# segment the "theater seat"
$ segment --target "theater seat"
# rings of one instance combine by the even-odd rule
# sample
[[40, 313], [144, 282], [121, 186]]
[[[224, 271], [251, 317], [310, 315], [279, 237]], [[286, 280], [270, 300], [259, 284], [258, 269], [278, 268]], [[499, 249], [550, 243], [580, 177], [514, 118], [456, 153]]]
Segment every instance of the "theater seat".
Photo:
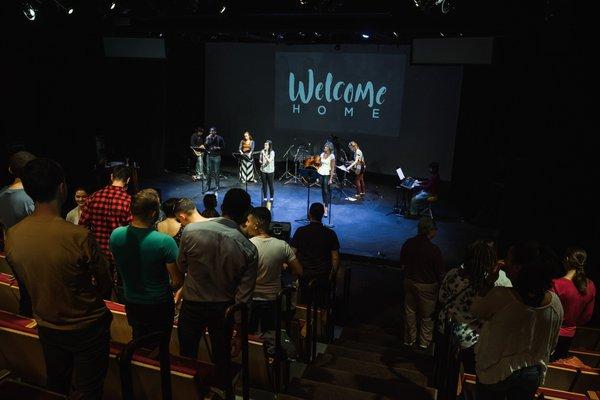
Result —
[[600, 329], [596, 328], [586, 327], [577, 327], [576, 333], [570, 348], [574, 348], [585, 349], [595, 351], [600, 351]]
[[0, 311], [0, 368], [10, 370], [30, 383], [41, 386], [45, 385], [46, 378], [45, 363], [42, 348], [37, 333], [35, 320], [19, 316], [8, 312]]
[[589, 390], [600, 390], [600, 375], [597, 369], [581, 370], [574, 367], [552, 363], [549, 367], [547, 372], [544, 386], [554, 389], [583, 393]]
[[5, 252], [4, 251], [0, 251], [0, 273], [4, 273], [7, 274], [12, 275], [13, 273], [6, 260]]
[[12, 313], [18, 313], [19, 309], [19, 290], [16, 282], [13, 276], [5, 273], [0, 273], [0, 310], [6, 311]]

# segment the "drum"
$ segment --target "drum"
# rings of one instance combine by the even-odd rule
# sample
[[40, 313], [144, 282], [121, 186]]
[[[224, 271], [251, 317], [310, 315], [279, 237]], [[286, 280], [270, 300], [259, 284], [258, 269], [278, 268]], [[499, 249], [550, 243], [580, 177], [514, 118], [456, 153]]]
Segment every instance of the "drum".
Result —
[[321, 159], [320, 155], [313, 155], [315, 156], [310, 156], [304, 159], [303, 162], [303, 167], [306, 168], [310, 168], [317, 169], [321, 164]]

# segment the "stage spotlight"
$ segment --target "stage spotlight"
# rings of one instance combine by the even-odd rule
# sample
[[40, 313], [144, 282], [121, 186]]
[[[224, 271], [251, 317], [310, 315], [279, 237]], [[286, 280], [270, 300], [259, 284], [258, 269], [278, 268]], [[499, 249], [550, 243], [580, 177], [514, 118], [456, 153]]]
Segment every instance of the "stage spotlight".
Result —
[[392, 32], [395, 38], [398, 38], [398, 33], [394, 31], [395, 32]]
[[415, 6], [418, 8], [420, 7], [420, 4], [418, 0], [413, 0]]
[[68, 9], [61, 3], [57, 0], [54, 0], [54, 1], [58, 7], [62, 9], [69, 15], [73, 14], [74, 13], [74, 9], [72, 8], [68, 8]]
[[110, 6], [110, 10], [114, 10], [116, 8], [116, 4], [115, 2], [111, 2]]
[[220, 11], [221, 14], [224, 14], [227, 8], [226, 5], [223, 5], [222, 9]]
[[30, 3], [26, 2], [23, 5], [23, 13], [29, 21], [34, 21], [36, 17], [36, 11]]
[[361, 35], [363, 39], [368, 39], [371, 37], [369, 36], [371, 35], [364, 33]]
[[67, 11], [67, 12], [69, 15], [73, 14], [74, 10], [73, 8], [69, 8]]

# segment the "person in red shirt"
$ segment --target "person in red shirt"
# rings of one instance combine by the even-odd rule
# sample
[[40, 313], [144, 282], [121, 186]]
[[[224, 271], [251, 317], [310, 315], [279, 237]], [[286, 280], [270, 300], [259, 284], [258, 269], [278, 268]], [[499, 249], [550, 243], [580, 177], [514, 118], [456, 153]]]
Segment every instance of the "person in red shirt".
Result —
[[130, 210], [131, 204], [131, 196], [126, 192], [127, 185], [130, 181], [131, 171], [129, 167], [125, 166], [116, 166], [111, 175], [111, 184], [95, 192], [86, 200], [80, 217], [79, 224], [88, 228], [98, 243], [102, 252], [106, 258], [111, 264], [111, 271], [114, 277], [114, 258], [109, 248], [109, 241], [112, 231], [118, 227], [128, 225], [132, 220], [132, 215]]
[[585, 250], [575, 247], [567, 249], [563, 262], [566, 273], [563, 277], [553, 280], [553, 291], [557, 294], [561, 301], [564, 311], [564, 318], [560, 330], [558, 343], [554, 354], [552, 358], [556, 360], [568, 357], [568, 352], [578, 325], [584, 325], [591, 319], [594, 306], [596, 290], [594, 283], [588, 279], [585, 272], [585, 268], [587, 260], [587, 254]]

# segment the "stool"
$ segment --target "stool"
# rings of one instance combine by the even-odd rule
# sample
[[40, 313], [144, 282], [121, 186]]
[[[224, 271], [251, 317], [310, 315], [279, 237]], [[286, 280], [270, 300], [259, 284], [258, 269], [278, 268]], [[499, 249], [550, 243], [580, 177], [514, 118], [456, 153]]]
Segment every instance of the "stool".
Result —
[[436, 195], [432, 195], [427, 198], [427, 204], [426, 208], [422, 211], [421, 215], [428, 215], [432, 220], [434, 219], [433, 210], [433, 204], [438, 201], [438, 196]]

